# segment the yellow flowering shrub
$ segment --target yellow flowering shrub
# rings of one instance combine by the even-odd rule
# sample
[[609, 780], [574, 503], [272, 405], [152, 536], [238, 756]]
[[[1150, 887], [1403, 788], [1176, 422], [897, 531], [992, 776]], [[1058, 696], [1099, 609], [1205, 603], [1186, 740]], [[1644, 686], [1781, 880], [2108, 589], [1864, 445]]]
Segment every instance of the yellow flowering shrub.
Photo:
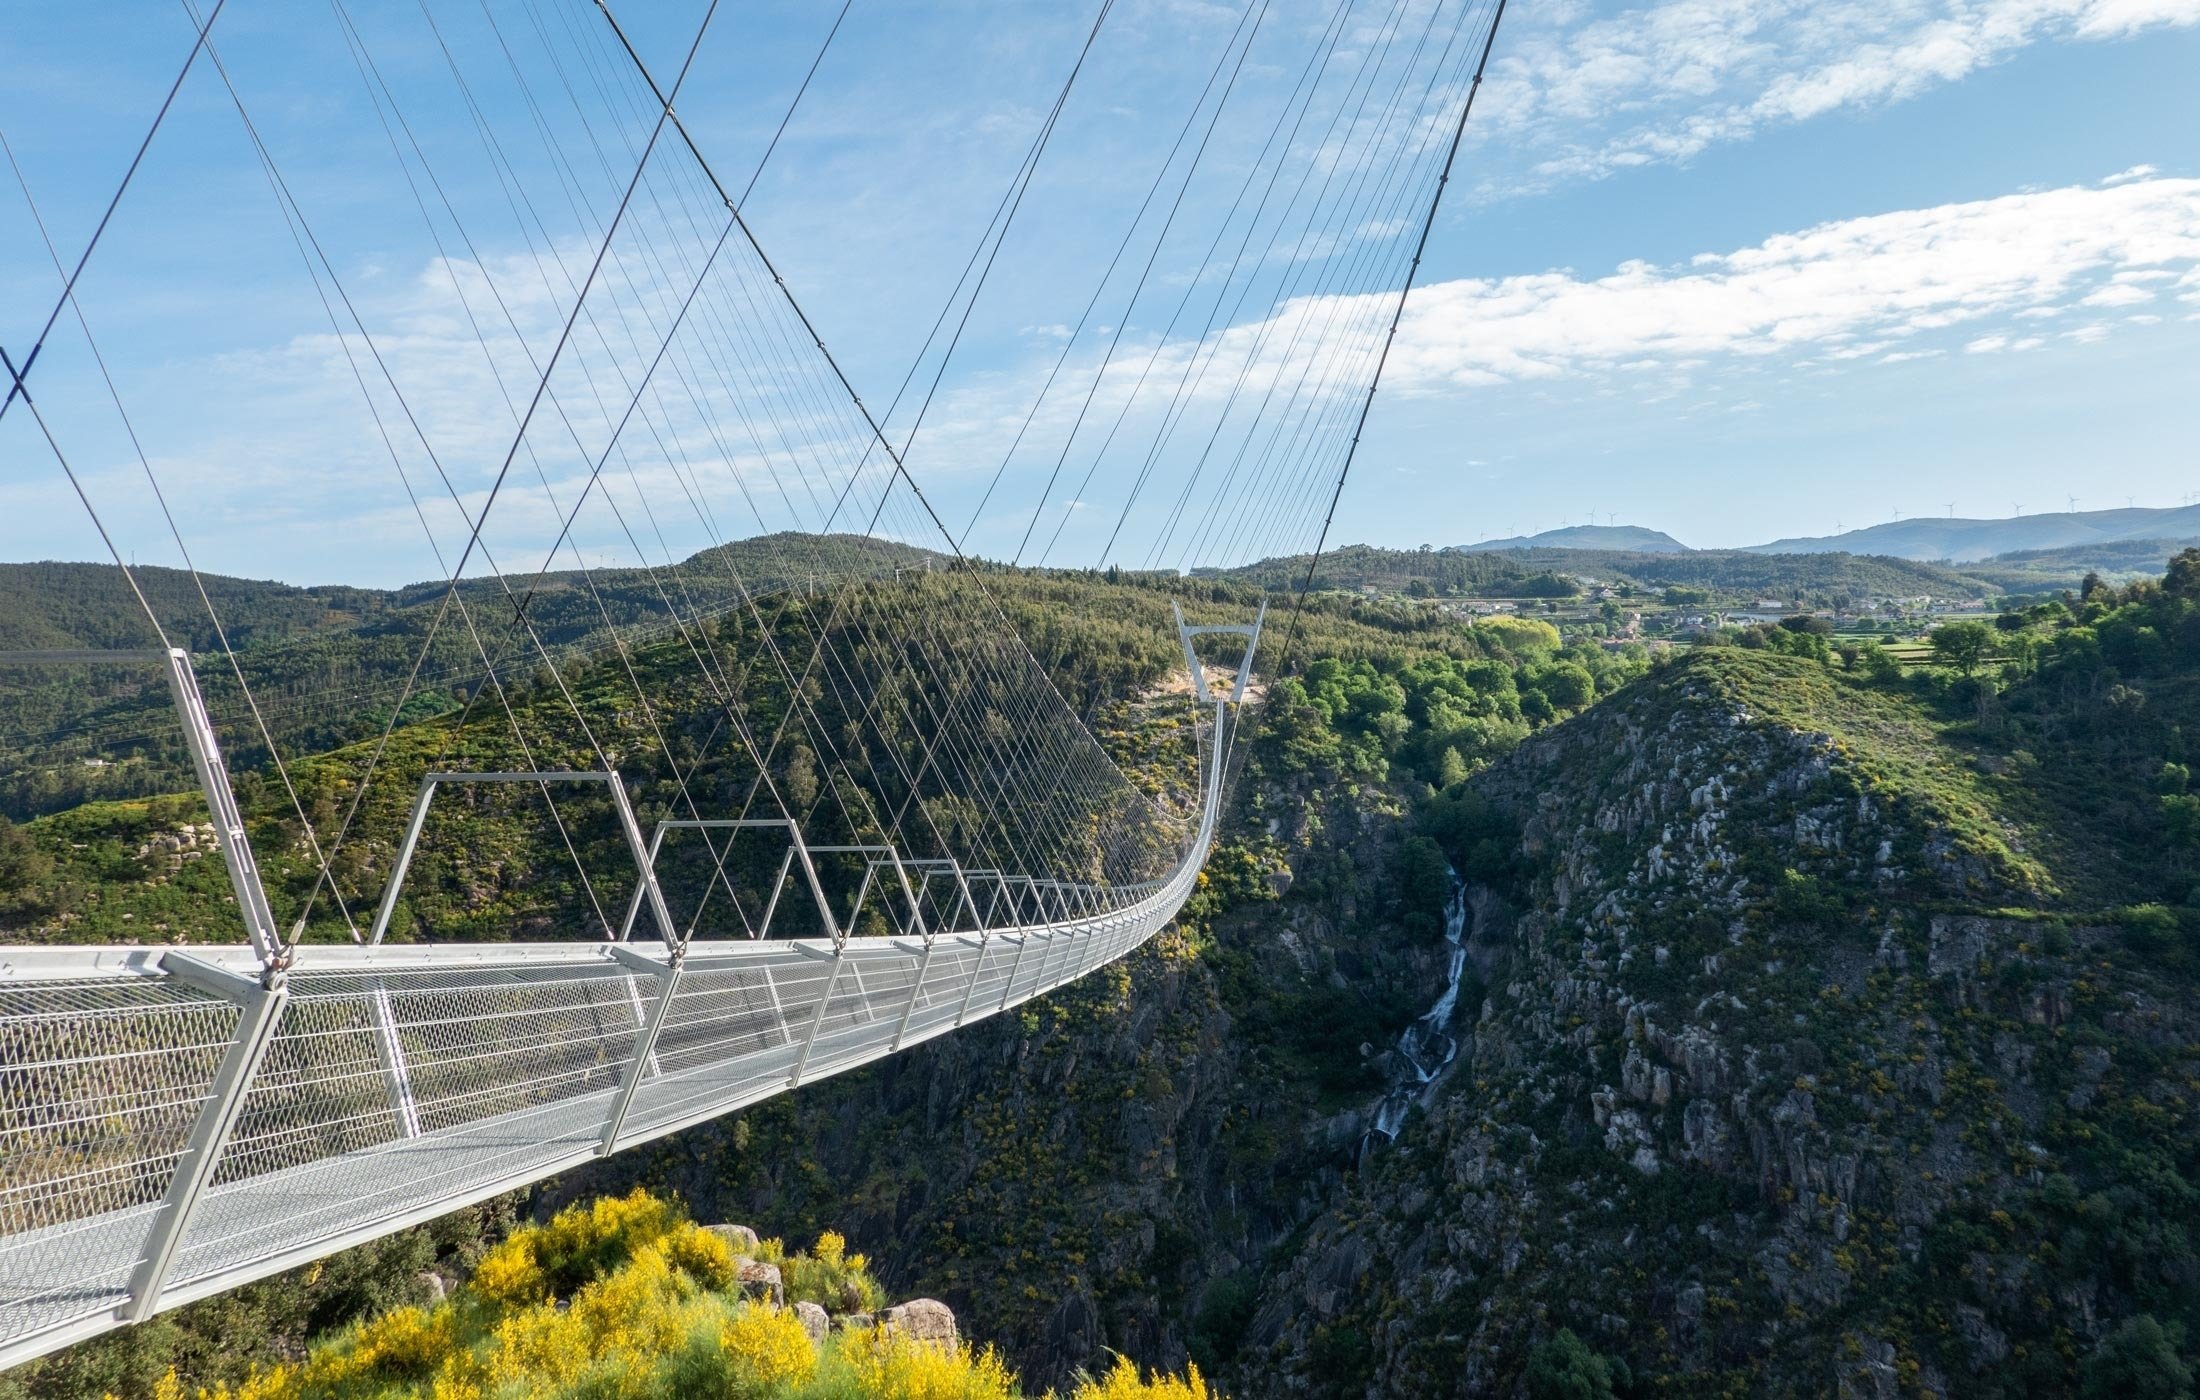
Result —
[[[568, 1296], [583, 1285], [618, 1268], [643, 1247], [659, 1244], [683, 1229], [693, 1237], [707, 1234], [685, 1220], [677, 1207], [638, 1188], [625, 1197], [606, 1197], [562, 1210], [545, 1225], [522, 1227], [489, 1252], [477, 1266], [471, 1285], [476, 1292], [503, 1304], [521, 1304]], [[690, 1245], [691, 1256], [702, 1260], [708, 1247]]]
[[522, 1229], [495, 1246], [479, 1261], [469, 1286], [476, 1293], [495, 1302], [506, 1304], [525, 1304], [548, 1296], [548, 1284], [536, 1258], [531, 1230]]
[[[548, 1223], [517, 1231], [485, 1257], [474, 1278], [449, 1300], [432, 1308], [400, 1307], [341, 1333], [298, 1362], [268, 1367], [238, 1385], [196, 1391], [195, 1400], [1020, 1400], [1016, 1377], [995, 1351], [921, 1342], [885, 1329], [851, 1329], [815, 1345], [792, 1310], [736, 1296], [734, 1255], [722, 1238], [685, 1220], [676, 1207], [638, 1193], [561, 1212]], [[808, 1254], [789, 1254], [777, 1240], [757, 1252], [780, 1263], [792, 1296], [799, 1276], [843, 1306], [851, 1289], [874, 1303], [881, 1290], [839, 1234], [827, 1231]], [[1121, 1361], [1106, 1378], [1083, 1382], [1068, 1400], [1222, 1400], [1193, 1369], [1186, 1378], [1143, 1377], [1135, 1365]], [[194, 1400], [173, 1372], [156, 1383], [151, 1400]]]
[[869, 1260], [861, 1253], [848, 1253], [844, 1236], [829, 1230], [823, 1233], [808, 1255], [788, 1255], [779, 1240], [766, 1241], [759, 1256], [780, 1265], [788, 1302], [810, 1301], [835, 1311], [876, 1311], [885, 1304], [885, 1293], [869, 1272]]
[[1113, 1369], [1104, 1378], [1083, 1380], [1072, 1393], [1070, 1400], [1221, 1400], [1220, 1395], [1207, 1386], [1196, 1365], [1190, 1366], [1185, 1377], [1179, 1378], [1158, 1373], [1147, 1379], [1143, 1377], [1139, 1367], [1128, 1359], [1119, 1356]]
[[950, 1348], [879, 1329], [843, 1333], [836, 1359], [857, 1392], [868, 1400], [1017, 1400], [1016, 1377], [990, 1346], [976, 1353], [962, 1343]]
[[664, 1241], [665, 1252], [672, 1264], [706, 1288], [722, 1289], [734, 1282], [737, 1267], [731, 1247], [724, 1238], [691, 1222], [683, 1222], [667, 1235]]
[[736, 1383], [757, 1389], [810, 1378], [817, 1366], [817, 1353], [812, 1341], [793, 1311], [759, 1303], [738, 1308], [722, 1325], [719, 1343]]

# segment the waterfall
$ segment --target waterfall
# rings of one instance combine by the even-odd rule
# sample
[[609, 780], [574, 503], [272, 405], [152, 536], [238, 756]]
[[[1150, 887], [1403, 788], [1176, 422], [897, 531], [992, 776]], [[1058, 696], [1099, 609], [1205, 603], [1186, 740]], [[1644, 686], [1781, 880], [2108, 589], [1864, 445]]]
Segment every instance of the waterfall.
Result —
[[1362, 1163], [1378, 1142], [1393, 1142], [1411, 1106], [1422, 1099], [1429, 1084], [1457, 1058], [1459, 1044], [1451, 1029], [1466, 963], [1465, 934], [1468, 914], [1466, 886], [1455, 870], [1446, 864], [1452, 890], [1445, 906], [1445, 937], [1449, 950], [1445, 988], [1434, 1004], [1401, 1033], [1394, 1051], [1389, 1087], [1376, 1107], [1372, 1126], [1362, 1137], [1359, 1156]]

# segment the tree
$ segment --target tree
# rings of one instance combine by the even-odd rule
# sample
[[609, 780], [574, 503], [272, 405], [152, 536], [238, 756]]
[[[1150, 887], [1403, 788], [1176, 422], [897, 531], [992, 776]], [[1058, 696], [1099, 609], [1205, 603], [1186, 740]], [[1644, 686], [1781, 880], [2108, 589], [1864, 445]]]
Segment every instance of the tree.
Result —
[[1438, 788], [1448, 788], [1465, 781], [1469, 774], [1468, 766], [1456, 747], [1446, 747], [1439, 759]]
[[1530, 1400], [1603, 1400], [1614, 1395], [1612, 1367], [1569, 1329], [1562, 1329], [1552, 1337], [1538, 1344], [1530, 1354], [1525, 1378]]
[[1901, 662], [1883, 647], [1866, 647], [1861, 650], [1859, 660], [1862, 670], [1870, 681], [1879, 685], [1892, 685], [1900, 682], [1904, 673]]
[[1959, 622], [1948, 624], [1934, 630], [1929, 638], [1935, 654], [1966, 677], [1973, 675], [1991, 652], [1994, 636], [1989, 628], [1977, 622]]
[[1570, 661], [1559, 662], [1530, 674], [1528, 682], [1534, 689], [1540, 690], [1555, 708], [1562, 711], [1575, 711], [1586, 707], [1595, 697], [1595, 680], [1584, 667]]
[[2168, 562], [2163, 588], [2171, 597], [2200, 599], [2200, 549], [2187, 548]]
[[2103, 1339], [2081, 1368], [2081, 1394], [2089, 1400], [2133, 1400], [2142, 1396], [2170, 1400], [2192, 1400], [2193, 1372], [2177, 1355], [2177, 1343], [2182, 1340], [2182, 1328], [2166, 1328], [2152, 1316], [2142, 1315], [2129, 1319]]

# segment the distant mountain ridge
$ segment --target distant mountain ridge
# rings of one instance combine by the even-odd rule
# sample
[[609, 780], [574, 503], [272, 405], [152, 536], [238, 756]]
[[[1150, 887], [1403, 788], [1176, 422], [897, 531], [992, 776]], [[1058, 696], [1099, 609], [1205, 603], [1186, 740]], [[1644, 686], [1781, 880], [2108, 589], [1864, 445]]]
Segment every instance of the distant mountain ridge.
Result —
[[1835, 552], [1888, 555], [1919, 561], [1975, 562], [2019, 551], [2055, 550], [2136, 540], [2200, 538], [2200, 505], [2167, 508], [2134, 508], [2078, 512], [2051, 512], [1997, 519], [1919, 517], [1880, 524], [1830, 536], [1785, 538], [1745, 548], [1750, 552], [1791, 554]]
[[1639, 526], [1587, 526], [1564, 527], [1535, 534], [1447, 547], [1446, 552], [1465, 553], [1555, 548], [1640, 553], [1687, 553], [1691, 548], [1663, 532]]

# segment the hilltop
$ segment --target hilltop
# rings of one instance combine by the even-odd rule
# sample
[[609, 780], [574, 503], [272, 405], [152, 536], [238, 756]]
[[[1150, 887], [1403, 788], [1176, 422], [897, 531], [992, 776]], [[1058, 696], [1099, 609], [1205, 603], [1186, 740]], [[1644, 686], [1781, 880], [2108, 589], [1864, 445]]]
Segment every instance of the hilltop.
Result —
[[1563, 527], [1528, 536], [1520, 536], [1446, 547], [1451, 552], [1479, 552], [1545, 549], [1589, 550], [1655, 554], [1688, 552], [1688, 547], [1664, 532], [1639, 526], [1588, 526]]
[[[747, 600], [817, 588], [835, 580], [946, 566], [938, 553], [862, 536], [777, 534], [720, 545], [660, 567], [467, 577], [455, 591], [458, 607], [445, 611], [449, 585], [435, 580], [385, 590], [337, 585], [307, 587], [145, 566], [132, 571], [171, 641], [198, 654], [199, 681], [233, 764], [252, 767], [268, 755], [259, 724], [281, 752], [320, 752], [381, 733], [403, 696], [402, 724], [458, 711], [484, 680], [475, 634], [509, 626], [522, 599], [532, 635], [515, 647], [540, 645], [558, 660], [599, 656], [617, 640], [638, 644], [679, 632], [684, 620], [743, 611]], [[141, 666], [6, 668], [0, 688], [0, 811], [18, 819], [100, 798], [137, 798], [175, 789], [191, 775], [166, 688]], [[106, 564], [42, 562], [0, 565], [0, 649], [140, 649], [154, 646], [154, 636], [120, 571]], [[238, 673], [261, 701], [257, 716], [246, 708]], [[223, 620], [219, 633], [208, 616], [201, 586]], [[237, 656], [234, 670], [222, 653], [224, 637]]]

